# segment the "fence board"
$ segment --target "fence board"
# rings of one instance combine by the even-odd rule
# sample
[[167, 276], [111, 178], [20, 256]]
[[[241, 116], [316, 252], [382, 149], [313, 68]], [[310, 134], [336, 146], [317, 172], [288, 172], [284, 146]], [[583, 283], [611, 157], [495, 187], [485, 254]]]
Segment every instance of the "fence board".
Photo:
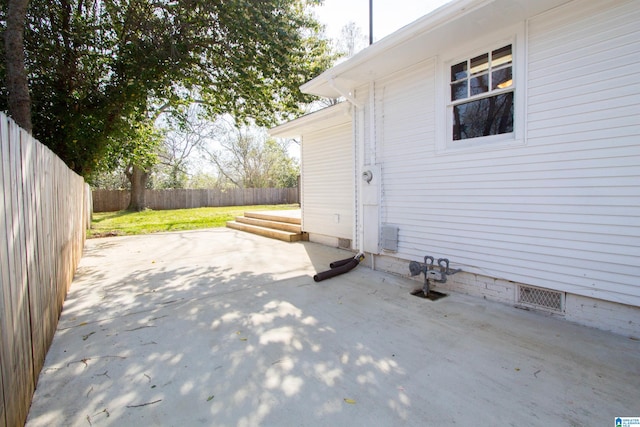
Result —
[[[17, 396], [33, 395], [33, 361], [31, 357], [31, 334], [28, 327], [29, 322], [26, 262], [26, 248], [24, 220], [24, 193], [22, 187], [22, 170], [23, 166], [20, 149], [21, 130], [12, 123], [8, 124], [9, 141], [9, 188], [3, 189], [10, 194], [11, 203], [10, 216], [10, 229], [6, 229], [9, 254], [9, 282], [5, 289], [5, 299], [9, 301], [7, 314], [11, 317], [8, 324], [11, 335], [5, 355], [7, 359], [2, 361], [9, 364], [8, 377], [5, 377], [6, 384], [5, 397], [9, 391]], [[29, 407], [29, 400], [9, 398], [5, 403], [8, 417], [14, 417], [18, 420], [26, 418]]]
[[35, 175], [30, 172], [36, 170], [36, 142], [27, 134], [23, 132], [20, 145], [22, 162], [23, 220], [25, 232], [25, 238], [26, 286], [29, 291], [27, 303], [29, 305], [31, 338], [32, 358], [32, 380], [34, 387], [37, 381], [37, 375], [43, 367], [46, 351], [42, 325], [40, 320], [42, 305], [42, 288], [36, 284], [41, 283], [37, 245], [37, 237], [36, 216], [37, 218]]
[[0, 196], [0, 235], [4, 236], [0, 245], [0, 427], [24, 425], [46, 352], [52, 340], [65, 296], [80, 258], [88, 224], [90, 191], [82, 179], [67, 168], [62, 161], [0, 112], [0, 182], [2, 189]]
[[[5, 361], [8, 361], [10, 345], [11, 318], [9, 314], [11, 311], [9, 297], [4, 290], [10, 282], [10, 268], [13, 268], [12, 260], [9, 259], [8, 237], [0, 243], [0, 275], [1, 285], [3, 290], [0, 294], [0, 361], [4, 362], [0, 364], [0, 383], [2, 387], [0, 394], [1, 399], [0, 404], [0, 426], [4, 427], [7, 426], [7, 410], [5, 402], [6, 400], [4, 390], [8, 387], [11, 376], [9, 372], [10, 364]], [[2, 185], [2, 192], [0, 195], [0, 234], [8, 236], [11, 209], [9, 181], [10, 163], [8, 141], [8, 130], [6, 124], [3, 120], [0, 120], [0, 181]]]

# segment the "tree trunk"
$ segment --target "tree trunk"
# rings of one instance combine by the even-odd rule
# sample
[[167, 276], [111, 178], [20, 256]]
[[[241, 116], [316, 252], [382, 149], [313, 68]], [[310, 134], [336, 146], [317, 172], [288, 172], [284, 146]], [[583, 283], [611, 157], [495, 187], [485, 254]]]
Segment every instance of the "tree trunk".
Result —
[[8, 104], [9, 114], [19, 126], [30, 133], [32, 132], [31, 109], [31, 101], [25, 67], [24, 42], [24, 29], [27, 9], [29, 0], [8, 0], [6, 20], [6, 28], [4, 33], [5, 43], [6, 81], [8, 93]]
[[142, 168], [134, 165], [130, 167], [126, 174], [130, 181], [131, 187], [130, 198], [130, 202], [127, 210], [132, 211], [143, 211], [146, 207], [146, 186], [149, 175], [149, 173]]

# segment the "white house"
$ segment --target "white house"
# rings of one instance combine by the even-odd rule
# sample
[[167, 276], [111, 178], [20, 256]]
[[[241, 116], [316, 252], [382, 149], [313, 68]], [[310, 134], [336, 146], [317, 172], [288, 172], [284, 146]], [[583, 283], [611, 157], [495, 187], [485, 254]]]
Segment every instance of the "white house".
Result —
[[548, 311], [569, 320], [631, 336], [640, 337], [640, 53], [640, 0], [454, 0], [330, 69], [301, 87], [304, 92], [330, 98], [345, 97], [345, 102], [274, 128], [271, 135], [302, 137], [302, 190], [303, 228], [313, 241], [364, 251], [372, 268], [408, 275], [408, 261], [422, 261], [426, 255], [449, 258], [452, 268], [462, 269], [437, 289], [458, 291]]

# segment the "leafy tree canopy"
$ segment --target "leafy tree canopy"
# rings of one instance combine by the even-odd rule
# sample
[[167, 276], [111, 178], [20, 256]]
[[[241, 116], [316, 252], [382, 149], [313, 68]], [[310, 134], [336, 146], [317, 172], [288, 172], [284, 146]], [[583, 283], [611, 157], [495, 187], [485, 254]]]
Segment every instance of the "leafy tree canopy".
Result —
[[[30, 2], [25, 29], [26, 68], [32, 99], [33, 134], [61, 157], [74, 171], [86, 176], [107, 158], [113, 167], [124, 156], [140, 156], [139, 140], [149, 145], [158, 140], [148, 130], [158, 114], [194, 101], [201, 102], [211, 117], [227, 113], [242, 122], [250, 118], [262, 126], [298, 114], [301, 104], [312, 100], [299, 92], [298, 87], [328, 67], [332, 60], [327, 42], [319, 36], [321, 29], [310, 13], [310, 6], [319, 4], [321, 0], [51, 0]], [[6, 86], [3, 82], [0, 108], [6, 109]], [[0, 16], [0, 26], [6, 26], [5, 16]], [[0, 71], [4, 81], [4, 67]]]
[[217, 147], [201, 147], [205, 154], [205, 159], [215, 166], [221, 179], [239, 188], [290, 188], [296, 186], [299, 173], [299, 165], [297, 160], [288, 155], [288, 141], [279, 142], [272, 138], [268, 138], [265, 130], [254, 126], [248, 126], [237, 127], [230, 123], [219, 120], [220, 129], [226, 129], [216, 138]]

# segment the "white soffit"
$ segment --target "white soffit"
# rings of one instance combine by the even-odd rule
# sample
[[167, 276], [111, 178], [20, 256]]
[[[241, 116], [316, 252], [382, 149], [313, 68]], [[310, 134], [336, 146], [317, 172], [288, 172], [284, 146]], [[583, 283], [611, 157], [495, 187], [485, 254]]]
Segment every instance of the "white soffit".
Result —
[[340, 96], [335, 88], [336, 84], [349, 90], [435, 56], [452, 47], [530, 18], [548, 10], [559, 6], [572, 0], [454, 0], [393, 33], [363, 50], [348, 60], [335, 66], [300, 87], [303, 92], [315, 95], [332, 98]]

